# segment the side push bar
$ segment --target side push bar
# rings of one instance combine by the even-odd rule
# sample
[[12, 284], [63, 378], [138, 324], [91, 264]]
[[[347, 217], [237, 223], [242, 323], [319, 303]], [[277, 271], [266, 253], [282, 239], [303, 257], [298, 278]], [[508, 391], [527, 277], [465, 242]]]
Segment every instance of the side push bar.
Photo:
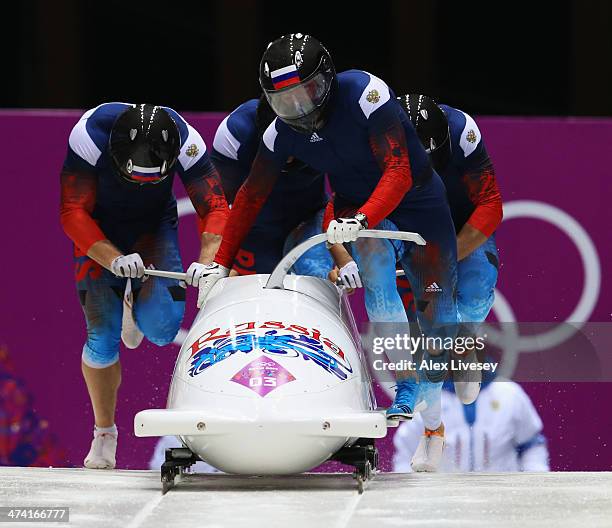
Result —
[[[265, 288], [274, 289], [284, 289], [283, 283], [286, 276], [291, 268], [300, 257], [310, 249], [319, 244], [327, 241], [327, 234], [323, 233], [314, 236], [306, 240], [295, 247], [286, 254], [277, 265], [270, 276], [266, 284]], [[415, 243], [418, 245], [426, 245], [425, 241], [418, 233], [384, 230], [362, 230], [358, 232], [358, 238], [372, 238], [398, 240]]]

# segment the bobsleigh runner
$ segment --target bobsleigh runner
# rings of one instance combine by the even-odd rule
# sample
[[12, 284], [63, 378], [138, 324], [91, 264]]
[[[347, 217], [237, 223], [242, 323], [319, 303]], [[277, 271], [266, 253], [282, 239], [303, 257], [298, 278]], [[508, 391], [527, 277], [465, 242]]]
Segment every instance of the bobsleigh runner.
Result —
[[[245, 475], [285, 475], [305, 472], [330, 459], [353, 466], [360, 493], [377, 468], [378, 453], [373, 440], [386, 436], [387, 426], [397, 426], [397, 422], [388, 424], [384, 412], [377, 409], [370, 376], [361, 347], [361, 342], [347, 298], [342, 289], [323, 279], [287, 274], [297, 259], [313, 246], [326, 241], [326, 234], [319, 234], [298, 245], [285, 256], [270, 275], [246, 275], [219, 280], [195, 320], [179, 352], [172, 377], [166, 409], [143, 410], [134, 417], [134, 430], [137, 437], [178, 436], [184, 447], [168, 449], [160, 472], [164, 493], [174, 484], [175, 478], [198, 460], [202, 460], [224, 472]], [[398, 239], [424, 245], [425, 241], [418, 234], [392, 231], [361, 230], [359, 237]], [[184, 274], [151, 270], [148, 274], [183, 279]]]

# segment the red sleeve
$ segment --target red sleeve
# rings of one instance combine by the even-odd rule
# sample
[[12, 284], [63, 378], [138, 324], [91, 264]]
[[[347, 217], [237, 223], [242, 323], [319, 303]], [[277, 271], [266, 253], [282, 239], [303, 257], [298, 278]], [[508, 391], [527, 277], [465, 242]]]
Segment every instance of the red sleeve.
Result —
[[467, 222], [470, 225], [481, 232], [488, 237], [492, 235], [501, 222], [503, 215], [501, 196], [497, 184], [494, 169], [490, 163], [482, 169], [476, 172], [469, 172], [464, 175], [463, 182], [467, 189], [469, 198], [476, 207]]
[[73, 172], [63, 171], [60, 178], [61, 188], [60, 220], [64, 231], [67, 235], [85, 255], [94, 243], [107, 238], [91, 215], [95, 206], [97, 182], [95, 174], [83, 172]]
[[183, 180], [188, 195], [195, 209], [198, 216], [198, 228], [201, 235], [204, 232], [222, 235], [229, 215], [229, 210], [218, 173], [214, 166], [209, 162], [204, 173], [199, 177], [190, 179], [187, 181]]
[[325, 209], [323, 218], [322, 231], [326, 232], [328, 227], [330, 223], [335, 217], [334, 200], [334, 196], [331, 196], [327, 204]]
[[370, 147], [382, 171], [382, 176], [374, 191], [367, 201], [359, 210], [367, 216], [369, 225], [372, 229], [391, 213], [395, 209], [412, 186], [412, 176], [405, 133], [402, 124], [398, 117], [393, 124], [384, 132], [372, 133], [370, 137]]
[[232, 267], [237, 252], [243, 240], [249, 232], [281, 172], [274, 161], [263, 157], [258, 154], [253, 162], [250, 174], [237, 193], [230, 212], [226, 228], [223, 233], [223, 240], [215, 258], [216, 262], [228, 268]]

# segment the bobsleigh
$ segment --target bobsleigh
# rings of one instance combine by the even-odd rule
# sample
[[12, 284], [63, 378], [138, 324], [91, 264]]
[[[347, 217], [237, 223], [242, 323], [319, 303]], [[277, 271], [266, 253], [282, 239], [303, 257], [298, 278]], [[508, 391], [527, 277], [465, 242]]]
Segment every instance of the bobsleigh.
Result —
[[[352, 312], [343, 290], [328, 281], [312, 277], [287, 274], [297, 259], [313, 246], [326, 240], [325, 233], [310, 238], [287, 253], [270, 275], [251, 275], [225, 278], [217, 282], [195, 320], [178, 354], [171, 382], [166, 409], [141, 410], [134, 418], [134, 430], [137, 437], [178, 436], [184, 447], [167, 450], [161, 473], [164, 494], [174, 483], [175, 478], [196, 461], [202, 460], [227, 473], [250, 475], [284, 475], [305, 472], [330, 459], [355, 466], [354, 476], [361, 492], [365, 481], [374, 475], [379, 459], [374, 440], [386, 436], [388, 424], [384, 412], [377, 409], [371, 381]], [[362, 230], [358, 236], [406, 240], [421, 245], [426, 243], [418, 234], [392, 231]], [[185, 274], [148, 270], [148, 274], [183, 279]]]

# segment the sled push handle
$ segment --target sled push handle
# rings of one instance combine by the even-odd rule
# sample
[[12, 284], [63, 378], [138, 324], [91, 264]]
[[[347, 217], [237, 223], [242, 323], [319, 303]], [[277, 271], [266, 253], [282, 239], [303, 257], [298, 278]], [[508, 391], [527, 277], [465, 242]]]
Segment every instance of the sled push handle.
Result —
[[150, 276], [166, 278], [173, 279], [181, 281], [186, 281], [186, 272], [176, 272], [160, 270], [152, 269], [145, 269], [145, 276]]
[[[314, 236], [306, 240], [295, 247], [286, 254], [277, 265], [271, 274], [266, 284], [265, 288], [270, 289], [284, 289], [284, 278], [298, 259], [311, 248], [319, 244], [327, 241], [327, 234], [323, 233]], [[369, 230], [365, 229], [358, 232], [358, 238], [372, 238], [396, 240], [415, 243], [418, 245], [426, 245], [425, 240], [417, 233], [386, 230]]]

